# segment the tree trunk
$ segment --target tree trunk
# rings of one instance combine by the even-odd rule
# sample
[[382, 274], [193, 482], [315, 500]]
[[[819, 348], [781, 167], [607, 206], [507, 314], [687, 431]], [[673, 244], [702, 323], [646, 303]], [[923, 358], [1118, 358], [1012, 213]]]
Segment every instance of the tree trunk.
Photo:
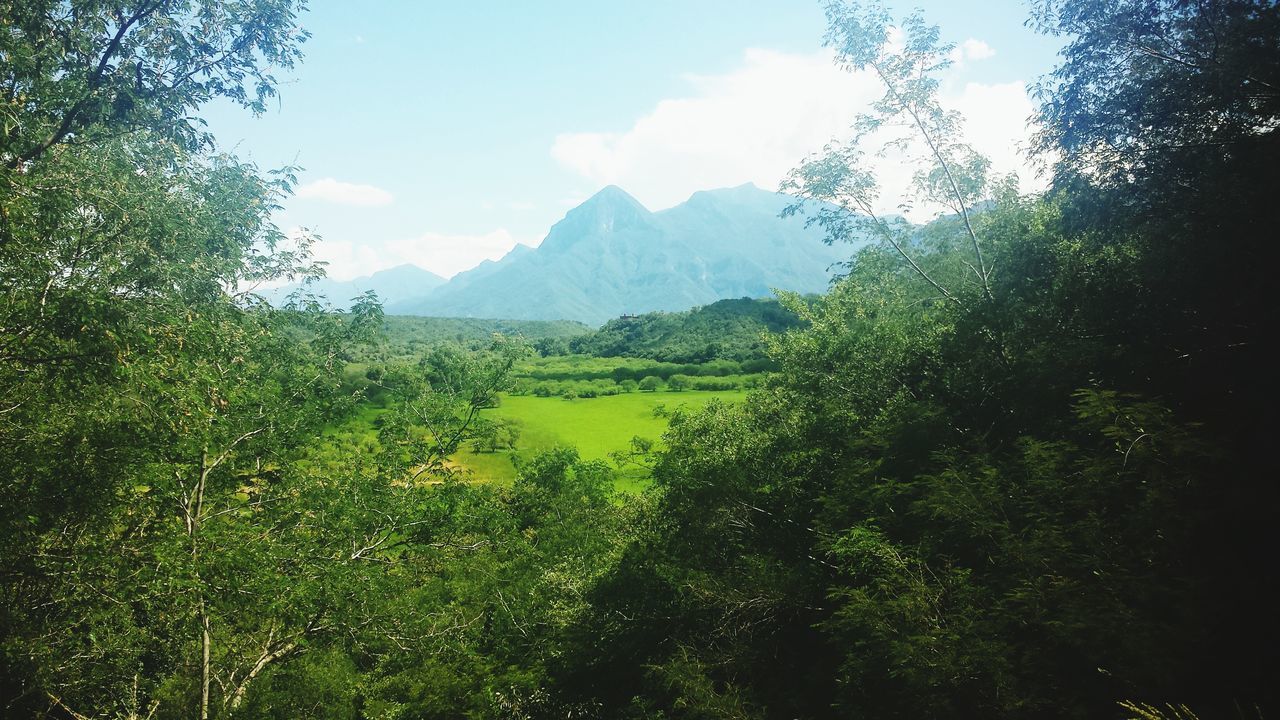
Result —
[[200, 716], [201, 720], [208, 720], [209, 714], [209, 700], [211, 675], [210, 670], [210, 658], [211, 642], [210, 619], [206, 611], [202, 608], [201, 613], [202, 635], [202, 663], [201, 686], [201, 707]]

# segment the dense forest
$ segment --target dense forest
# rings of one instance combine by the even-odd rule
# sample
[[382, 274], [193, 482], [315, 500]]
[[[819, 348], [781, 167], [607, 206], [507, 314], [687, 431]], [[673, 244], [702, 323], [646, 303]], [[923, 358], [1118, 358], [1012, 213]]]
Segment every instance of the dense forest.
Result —
[[[827, 42], [848, 69], [875, 71], [885, 94], [854, 126], [858, 137], [803, 162], [784, 187], [832, 242], [873, 236], [823, 297], [781, 296], [763, 347], [774, 369], [744, 402], [674, 412], [662, 449], [638, 448], [653, 485], [638, 497], [614, 492], [611, 466], [562, 447], [522, 462], [510, 486], [472, 482], [449, 458], [474, 435], [476, 414], [511, 388], [516, 364], [536, 351], [519, 339], [394, 345], [375, 296], [341, 310], [306, 301], [275, 309], [253, 293], [263, 283], [312, 276], [321, 270], [272, 223], [272, 212], [294, 183], [290, 170], [266, 171], [215, 150], [198, 110], [216, 98], [259, 111], [277, 90], [270, 68], [292, 68], [306, 39], [295, 0], [0, 2], [0, 715], [39, 718], [991, 718], [1264, 718], [1280, 712], [1280, 635], [1274, 606], [1274, 364], [1263, 349], [1270, 326], [1280, 171], [1280, 7], [1269, 0], [1035, 0], [1029, 23], [1064, 40], [1059, 67], [1040, 84], [1038, 155], [1054, 174], [1049, 191], [1024, 197], [960, 140], [957, 118], [938, 105], [936, 76], [951, 50], [919, 15], [895, 19], [874, 4], [831, 2]], [[877, 182], [864, 164], [883, 128], [897, 128], [921, 150], [920, 197], [947, 210], [924, 230], [875, 214]], [[328, 429], [359, 410], [374, 387], [387, 408], [372, 439], [354, 440]], [[572, 342], [603, 355], [629, 319]], [[718, 324], [679, 349], [714, 356]], [[379, 371], [353, 389], [349, 366], [373, 360]], [[625, 354], [658, 359], [645, 339]]]

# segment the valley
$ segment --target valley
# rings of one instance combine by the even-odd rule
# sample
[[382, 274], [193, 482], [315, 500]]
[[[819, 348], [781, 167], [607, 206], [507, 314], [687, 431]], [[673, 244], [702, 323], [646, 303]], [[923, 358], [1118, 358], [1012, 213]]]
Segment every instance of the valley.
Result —
[[[328, 428], [330, 438], [360, 443], [371, 455], [379, 453], [378, 432], [386, 415], [397, 407], [397, 394], [383, 382], [385, 362], [419, 362], [441, 347], [463, 348], [465, 352], [482, 351], [502, 329], [526, 346], [525, 355], [512, 366], [508, 382], [489, 405], [479, 408], [473, 429], [447, 460], [465, 482], [512, 484], [520, 464], [549, 449], [574, 448], [583, 460], [605, 462], [610, 468], [616, 489], [636, 494], [649, 486], [649, 457], [663, 448], [662, 439], [672, 414], [693, 412], [712, 402], [738, 403], [763, 382], [770, 365], [759, 346], [767, 328], [761, 313], [797, 326], [800, 321], [771, 301], [727, 301], [684, 313], [654, 313], [625, 320], [635, 333], [629, 340], [619, 340], [614, 329], [591, 332], [571, 325], [525, 321], [479, 321], [467, 319], [387, 317], [381, 342], [366, 347], [346, 372], [347, 387], [362, 398], [345, 421]], [[671, 362], [623, 354], [683, 356], [690, 337], [697, 337], [699, 359]], [[610, 356], [598, 356], [570, 350], [607, 344]], [[648, 326], [660, 327], [665, 342], [656, 344]], [[645, 452], [637, 455], [632, 439], [640, 438]], [[707, 333], [709, 324], [722, 328], [719, 333]]]

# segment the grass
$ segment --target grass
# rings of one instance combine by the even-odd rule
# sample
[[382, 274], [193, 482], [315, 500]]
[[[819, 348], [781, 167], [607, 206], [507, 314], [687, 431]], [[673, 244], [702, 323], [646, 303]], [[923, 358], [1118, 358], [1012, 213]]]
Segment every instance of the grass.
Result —
[[[667, 419], [653, 412], [659, 405], [671, 410], [681, 406], [692, 409], [704, 406], [714, 398], [730, 402], [742, 401], [746, 391], [687, 392], [639, 392], [585, 399], [567, 400], [558, 397], [504, 396], [500, 407], [484, 411], [489, 417], [516, 421], [522, 429], [515, 452], [475, 453], [466, 448], [455, 457], [456, 461], [473, 472], [477, 481], [509, 483], [516, 477], [512, 454], [528, 457], [539, 451], [559, 446], [575, 446], [582, 458], [607, 460], [610, 452], [628, 449], [632, 437], [639, 436], [658, 442], [667, 426]], [[649, 482], [642, 469], [635, 468], [620, 470], [617, 486], [622, 490], [639, 491]]]
[[[465, 446], [452, 459], [470, 471], [476, 481], [506, 484], [513, 482], [516, 474], [514, 456], [529, 458], [541, 451], [560, 446], [575, 446], [583, 459], [609, 460], [610, 452], [629, 450], [632, 437], [639, 436], [659, 444], [669, 420], [655, 410], [661, 406], [669, 411], [677, 408], [698, 409], [716, 398], [728, 402], [740, 402], [748, 393], [744, 390], [727, 391], [637, 392], [602, 397], [567, 400], [561, 397], [538, 397], [530, 395], [502, 395], [502, 406], [482, 411], [488, 418], [516, 421], [521, 431], [516, 450], [502, 450], [491, 453], [475, 453]], [[342, 436], [374, 448], [377, 444], [376, 420], [388, 409], [369, 403], [358, 407], [345, 422], [325, 428], [326, 437]], [[644, 468], [627, 467], [617, 470], [616, 486], [623, 491], [639, 492], [648, 485], [649, 479]]]

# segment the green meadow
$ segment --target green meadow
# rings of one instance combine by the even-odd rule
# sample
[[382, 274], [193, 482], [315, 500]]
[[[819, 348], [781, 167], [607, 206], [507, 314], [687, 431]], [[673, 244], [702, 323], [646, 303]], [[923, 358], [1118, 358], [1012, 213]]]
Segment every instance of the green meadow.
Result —
[[[559, 397], [515, 396], [503, 395], [501, 406], [483, 411], [488, 418], [514, 421], [519, 425], [521, 433], [515, 450], [476, 453], [465, 447], [454, 459], [473, 473], [477, 481], [509, 484], [515, 477], [515, 455], [527, 457], [539, 451], [559, 446], [575, 446], [583, 458], [608, 460], [609, 453], [628, 449], [632, 438], [638, 436], [658, 442], [666, 428], [668, 420], [662, 410], [670, 411], [680, 407], [695, 409], [704, 406], [716, 398], [728, 402], [739, 402], [747, 395], [745, 390], [715, 392], [638, 392], [592, 398], [569, 400]], [[627, 467], [619, 472], [617, 487], [629, 491], [639, 491], [648, 483], [643, 468]]]
[[[583, 459], [612, 461], [609, 453], [629, 450], [631, 439], [638, 436], [652, 441], [658, 448], [668, 424], [668, 413], [679, 408], [697, 410], [717, 398], [726, 402], [741, 402], [762, 376], [741, 374], [741, 366], [734, 362], [715, 362], [687, 365], [634, 358], [598, 358], [586, 356], [554, 356], [527, 358], [513, 369], [513, 384], [521, 389], [515, 393], [502, 393], [500, 406], [480, 411], [483, 418], [515, 424], [520, 434], [514, 447], [476, 453], [468, 442], [451, 458], [477, 482], [509, 484], [515, 480], [517, 460], [557, 447], [575, 447]], [[342, 422], [329, 425], [324, 434], [363, 444], [372, 452], [376, 451], [379, 418], [389, 410], [390, 396], [384, 395], [365, 377], [372, 364], [352, 363], [346, 370], [345, 380], [350, 390], [370, 393], [368, 401], [361, 404]], [[649, 483], [646, 469], [632, 465], [618, 468], [616, 486], [623, 490], [638, 492]], [[649, 376], [659, 380], [657, 391], [622, 391], [619, 382]], [[672, 377], [686, 377], [688, 389], [680, 391], [669, 389]], [[720, 383], [723, 388], [698, 390], [696, 383]]]

